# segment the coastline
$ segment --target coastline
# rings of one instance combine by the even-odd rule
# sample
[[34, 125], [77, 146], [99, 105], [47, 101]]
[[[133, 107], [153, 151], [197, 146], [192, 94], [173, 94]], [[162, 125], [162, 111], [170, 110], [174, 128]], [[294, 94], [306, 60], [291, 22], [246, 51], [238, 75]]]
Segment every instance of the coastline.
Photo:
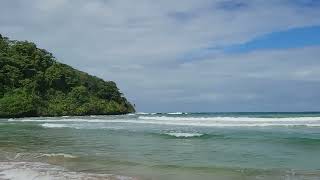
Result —
[[81, 172], [69, 171], [62, 167], [50, 164], [43, 163], [37, 162], [0, 162], [0, 180], [23, 180], [27, 177], [28, 179], [37, 180], [42, 180], [46, 179], [51, 180], [60, 180], [79, 179], [102, 180], [138, 180], [137, 178], [119, 175], [109, 174], [103, 174], [87, 173]]
[[66, 115], [60, 116], [62, 115], [42, 116], [4, 116], [6, 117], [2, 116], [1, 115], [0, 120], [3, 119], [14, 119], [31, 118], [57, 118], [62, 117], [60, 118], [65, 117], [78, 117], [95, 116], [112, 116], [123, 115], [127, 115], [135, 112], [128, 112], [124, 113], [120, 112], [118, 113], [109, 113], [95, 114], [91, 114], [75, 115]]
[[[4, 119], [0, 120], [0, 165], [2, 162], [2, 170], [0, 167], [0, 179], [21, 180], [16, 178], [7, 178], [12, 174], [17, 176], [20, 172], [24, 176], [37, 174], [43, 177], [47, 174], [52, 179], [62, 179], [53, 177], [67, 176], [70, 180], [72, 175], [76, 175], [84, 179], [144, 179], [165, 180], [169, 179], [180, 180], [192, 180], [196, 179], [207, 180], [215, 179], [224, 180], [236, 180], [240, 179], [257, 180], [291, 179], [298, 180], [302, 179], [311, 180], [318, 179], [320, 175], [318, 167], [319, 160], [320, 136], [319, 132], [320, 122], [320, 113], [296, 114], [280, 114], [273, 113], [265, 114], [261, 113], [241, 114], [219, 114], [215, 113], [201, 114], [194, 113], [182, 114], [140, 114], [134, 114], [115, 116], [67, 116], [61, 117]], [[315, 158], [305, 158], [306, 154]]]
[[296, 180], [314, 180], [320, 178], [320, 171], [307, 171], [288, 169], [262, 169], [218, 168], [199, 168], [169, 166], [165, 167], [155, 167], [151, 169], [143, 169], [137, 168], [135, 174], [145, 174], [142, 176], [129, 176], [125, 174], [103, 173], [90, 171], [90, 169], [81, 171], [73, 171], [61, 166], [47, 163], [37, 162], [5, 162], [0, 161], [0, 180], [24, 180], [28, 179], [37, 180], [68, 180], [72, 179], [109, 180], [147, 180], [151, 179], [158, 180], [172, 179], [183, 180], [192, 180], [196, 179], [207, 180], [215, 179], [224, 180], [236, 180], [240, 179], [253, 180], [273, 180], [277, 179]]
[[259, 112], [260, 111], [254, 112], [249, 112], [245, 111], [243, 112], [159, 112], [155, 113], [139, 112], [128, 112], [108, 113], [104, 113], [98, 114], [94, 113], [90, 114], [91, 113], [80, 115], [75, 115], [71, 114], [67, 115], [62, 115], [38, 116], [9, 116], [3, 117], [5, 116], [0, 116], [0, 120], [3, 119], [13, 119], [32, 118], [50, 118], [77, 117], [96, 116], [108, 116], [127, 115], [131, 114], [138, 115], [162, 115], [160, 116], [169, 115], [181, 115], [200, 114], [198, 115], [205, 114], [214, 114], [218, 115], [233, 114], [240, 114], [244, 116], [247, 114], [260, 114], [264, 115], [271, 114], [280, 114], [278, 115], [285, 114], [291, 115], [300, 114], [307, 114], [305, 115], [312, 114], [320, 114], [320, 111], [302, 111], [296, 112], [292, 111], [292, 112], [281, 111], [275, 112], [271, 111]]

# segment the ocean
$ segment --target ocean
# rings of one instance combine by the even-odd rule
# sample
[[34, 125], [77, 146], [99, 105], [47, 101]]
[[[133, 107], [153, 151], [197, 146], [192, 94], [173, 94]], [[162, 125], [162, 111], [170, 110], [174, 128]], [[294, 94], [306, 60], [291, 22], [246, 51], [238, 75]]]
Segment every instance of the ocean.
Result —
[[320, 180], [320, 113], [178, 113], [142, 113], [114, 116], [55, 117], [49, 118], [42, 117], [32, 118], [0, 119], [0, 179], [10, 179], [14, 180], [27, 179], [113, 179], [192, 180], [248, 180]]

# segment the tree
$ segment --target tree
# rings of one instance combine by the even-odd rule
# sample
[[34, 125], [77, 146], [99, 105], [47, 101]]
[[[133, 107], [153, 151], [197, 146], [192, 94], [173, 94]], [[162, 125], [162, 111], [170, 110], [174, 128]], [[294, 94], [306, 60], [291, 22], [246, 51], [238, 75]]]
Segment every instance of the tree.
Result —
[[110, 81], [105, 81], [99, 78], [77, 70], [65, 64], [57, 62], [52, 54], [43, 49], [40, 49], [33, 43], [25, 41], [12, 41], [7, 38], [0, 35], [0, 117], [44, 116], [78, 115], [99, 114], [121, 114], [134, 112], [134, 108], [121, 93], [114, 82]]

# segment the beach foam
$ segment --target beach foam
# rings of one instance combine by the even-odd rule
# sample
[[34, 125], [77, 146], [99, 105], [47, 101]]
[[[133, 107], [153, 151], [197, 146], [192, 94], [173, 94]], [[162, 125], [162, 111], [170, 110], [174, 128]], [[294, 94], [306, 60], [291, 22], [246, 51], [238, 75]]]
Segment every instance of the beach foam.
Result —
[[10, 161], [38, 161], [39, 159], [44, 160], [50, 160], [58, 158], [60, 159], [71, 158], [76, 158], [78, 157], [70, 154], [60, 153], [20, 153], [6, 152], [0, 151], [0, 159], [4, 159]]
[[96, 174], [90, 173], [74, 172], [68, 171], [61, 167], [43, 163], [31, 162], [0, 162], [0, 179], [17, 180], [62, 180], [79, 179], [102, 180], [102, 179], [109, 180], [133, 180], [134, 178], [109, 174]]

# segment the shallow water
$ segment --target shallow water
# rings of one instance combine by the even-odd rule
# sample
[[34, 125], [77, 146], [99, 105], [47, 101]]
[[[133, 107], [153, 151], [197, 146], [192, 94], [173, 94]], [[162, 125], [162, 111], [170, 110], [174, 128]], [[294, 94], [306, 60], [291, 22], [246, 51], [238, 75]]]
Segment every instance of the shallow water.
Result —
[[[90, 174], [118, 174], [116, 178], [129, 176], [141, 179], [274, 179], [320, 179], [320, 113], [181, 113], [159, 114], [140, 113], [121, 116], [99, 116], [43, 118], [0, 119], [0, 161], [7, 163], [18, 162], [26, 162], [35, 166], [39, 163], [62, 168], [64, 173], [78, 172]], [[54, 171], [47, 167], [47, 172]], [[0, 180], [2, 170], [0, 165]]]

